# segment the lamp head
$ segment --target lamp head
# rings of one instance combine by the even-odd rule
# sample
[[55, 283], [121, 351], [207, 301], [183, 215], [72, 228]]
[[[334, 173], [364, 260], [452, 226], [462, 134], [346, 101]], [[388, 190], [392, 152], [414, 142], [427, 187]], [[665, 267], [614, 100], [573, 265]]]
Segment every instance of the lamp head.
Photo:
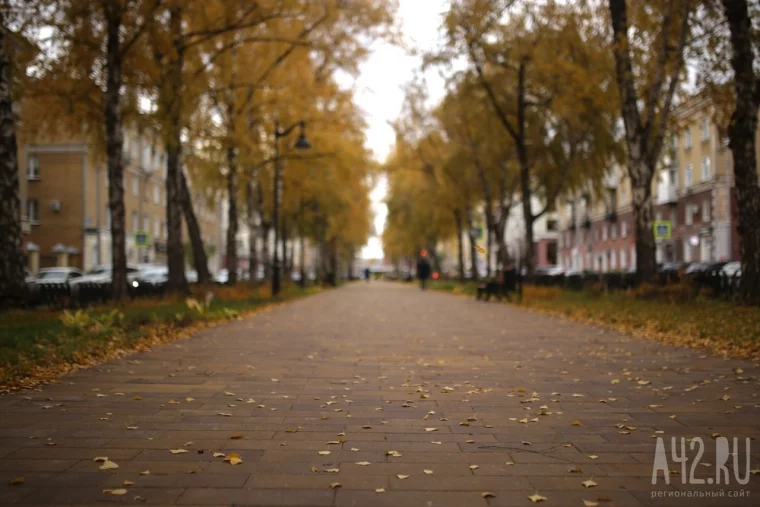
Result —
[[307, 149], [311, 148], [311, 144], [306, 137], [305, 130], [305, 122], [301, 120], [300, 125], [300, 131], [299, 136], [294, 146], [297, 149]]

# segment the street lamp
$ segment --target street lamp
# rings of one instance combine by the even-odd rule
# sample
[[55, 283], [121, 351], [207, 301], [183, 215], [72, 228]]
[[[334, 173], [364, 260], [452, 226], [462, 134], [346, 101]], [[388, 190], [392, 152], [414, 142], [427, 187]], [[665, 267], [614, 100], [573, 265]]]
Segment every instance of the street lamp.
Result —
[[297, 149], [308, 149], [312, 146], [307, 139], [305, 133], [305, 122], [302, 119], [286, 129], [282, 129], [279, 125], [279, 121], [275, 123], [274, 142], [275, 153], [274, 162], [273, 206], [274, 243], [273, 262], [272, 285], [272, 296], [274, 297], [278, 295], [280, 291], [280, 272], [278, 248], [279, 232], [279, 223], [280, 173], [280, 163], [279, 142], [280, 138], [285, 137], [291, 133], [296, 127], [300, 128], [299, 136], [294, 146]]

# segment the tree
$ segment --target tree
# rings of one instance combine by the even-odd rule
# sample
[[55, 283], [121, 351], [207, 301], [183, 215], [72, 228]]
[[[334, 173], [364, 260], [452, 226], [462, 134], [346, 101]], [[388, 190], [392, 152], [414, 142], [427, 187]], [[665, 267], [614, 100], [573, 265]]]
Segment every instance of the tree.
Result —
[[25, 291], [24, 257], [22, 248], [17, 149], [13, 92], [13, 65], [14, 43], [13, 36], [7, 28], [5, 9], [0, 9], [0, 228], [3, 232], [4, 236], [0, 249], [0, 308], [20, 303]]
[[[611, 18], [613, 50], [616, 66], [616, 75], [628, 157], [627, 169], [631, 182], [635, 225], [637, 278], [641, 281], [651, 280], [656, 275], [656, 264], [653, 216], [652, 182], [657, 170], [674, 98], [683, 72], [684, 54], [688, 41], [693, 4], [691, 0], [659, 0], [655, 2], [636, 3], [631, 10], [626, 0], [608, 0]], [[629, 19], [636, 21], [633, 31], [629, 25]]]
[[[602, 165], [587, 163], [591, 157], [606, 163], [614, 151], [614, 121], [609, 109], [610, 85], [604, 74], [608, 66], [600, 49], [600, 33], [593, 11], [586, 4], [562, 5], [551, 2], [537, 5], [506, 0], [455, 0], [445, 19], [447, 45], [442, 51], [429, 57], [429, 62], [440, 63], [461, 55], [468, 60], [471, 76], [467, 80], [477, 83], [511, 145], [517, 164], [517, 175], [526, 239], [525, 266], [531, 273], [535, 263], [533, 224], [539, 217], [552, 210], [558, 197], [580, 181], [595, 177], [606, 168]], [[499, 206], [509, 205], [505, 188], [504, 167], [498, 185], [489, 185], [482, 176], [483, 188], [490, 187], [485, 202], [487, 210], [496, 199], [494, 188], [499, 188]], [[492, 232], [504, 225], [491, 209], [486, 220]], [[542, 201], [541, 208], [534, 209], [534, 200]]]
[[733, 154], [735, 184], [738, 212], [738, 229], [741, 239], [742, 282], [741, 287], [743, 301], [753, 304], [760, 304], [760, 228], [757, 223], [760, 212], [760, 189], [758, 185], [758, 174], [756, 154], [756, 136], [758, 124], [758, 111], [760, 107], [760, 80], [754, 71], [757, 64], [758, 39], [753, 29], [747, 0], [722, 0], [730, 31], [730, 39], [732, 50], [731, 64], [734, 74], [735, 106], [728, 129], [730, 148]]

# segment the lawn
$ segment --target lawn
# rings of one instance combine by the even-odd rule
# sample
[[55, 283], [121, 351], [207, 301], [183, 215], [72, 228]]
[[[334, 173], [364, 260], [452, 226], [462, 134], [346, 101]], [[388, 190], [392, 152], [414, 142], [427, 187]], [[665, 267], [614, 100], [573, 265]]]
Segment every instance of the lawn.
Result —
[[[642, 290], [606, 294], [572, 291], [559, 288], [526, 286], [521, 300], [512, 303], [530, 310], [538, 311], [574, 320], [605, 326], [619, 331], [676, 345], [708, 349], [714, 353], [747, 358], [760, 359], [760, 308], [735, 305], [731, 302], [700, 297], [684, 297], [680, 289], [656, 291], [654, 295]], [[462, 284], [452, 281], [435, 281], [430, 288], [474, 297], [476, 290], [475, 283]]]
[[[209, 289], [196, 289], [190, 300], [183, 297], [146, 299], [130, 301], [119, 307], [105, 306], [85, 310], [61, 312], [43, 309], [5, 312], [0, 314], [0, 392], [19, 387], [30, 387], [73, 369], [98, 363], [131, 351], [143, 350], [153, 345], [169, 342], [189, 335], [199, 328], [236, 318], [275, 303], [312, 294], [321, 290], [317, 288], [288, 287], [277, 299], [271, 299], [269, 289], [240, 285], [235, 287], [213, 287]], [[215, 294], [209, 305], [205, 304], [206, 295], [209, 291]]]

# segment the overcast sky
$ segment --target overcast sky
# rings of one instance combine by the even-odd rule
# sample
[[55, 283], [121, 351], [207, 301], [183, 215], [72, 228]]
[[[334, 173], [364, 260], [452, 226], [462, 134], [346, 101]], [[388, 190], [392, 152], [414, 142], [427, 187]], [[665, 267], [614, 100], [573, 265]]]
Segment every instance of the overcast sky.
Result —
[[[356, 81], [356, 102], [364, 111], [368, 124], [366, 144], [378, 161], [384, 161], [394, 144], [394, 133], [389, 123], [398, 117], [403, 101], [403, 86], [412, 79], [415, 71], [420, 68], [421, 60], [419, 56], [414, 56], [400, 47], [381, 41], [372, 46], [372, 54], [360, 68], [360, 74]], [[449, 0], [399, 0], [399, 16], [405, 42], [408, 46], [423, 50], [432, 49], [437, 45], [441, 14], [447, 10]], [[387, 213], [383, 200], [386, 193], [386, 185], [382, 180], [371, 194], [376, 230], [382, 231]], [[444, 82], [434, 71], [426, 75], [431, 99], [441, 98], [443, 92]], [[382, 258], [382, 246], [378, 238], [372, 238], [362, 252], [362, 258]]]

